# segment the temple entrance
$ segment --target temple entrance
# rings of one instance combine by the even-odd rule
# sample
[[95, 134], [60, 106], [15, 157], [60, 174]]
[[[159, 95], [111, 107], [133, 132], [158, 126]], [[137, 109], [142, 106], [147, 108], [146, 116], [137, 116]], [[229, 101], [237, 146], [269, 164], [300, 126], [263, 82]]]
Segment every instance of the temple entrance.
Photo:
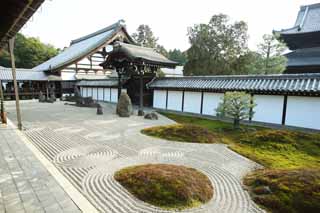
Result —
[[[130, 79], [127, 80], [123, 87], [126, 88], [127, 88], [127, 93], [129, 96], [132, 102], [132, 104], [137, 105], [139, 105], [140, 97], [140, 76], [138, 75], [132, 75]], [[153, 106], [152, 105], [153, 99], [153, 95], [152, 91], [147, 89], [146, 87], [147, 83], [148, 83], [155, 77], [155, 73], [148, 73], [143, 76], [143, 105], [147, 107]]]
[[120, 95], [122, 87], [123, 77], [128, 76], [132, 76], [127, 81], [127, 92], [133, 103], [134, 104], [140, 103], [139, 104], [138, 116], [144, 116], [143, 107], [152, 105], [152, 95], [150, 91], [146, 90], [146, 84], [152, 80], [156, 73], [161, 67], [174, 68], [179, 64], [168, 59], [164, 56], [158, 53], [153, 49], [124, 43], [120, 42], [116, 42], [113, 46], [113, 50], [108, 55], [106, 61], [101, 64], [104, 69], [115, 69], [118, 74], [118, 94]]

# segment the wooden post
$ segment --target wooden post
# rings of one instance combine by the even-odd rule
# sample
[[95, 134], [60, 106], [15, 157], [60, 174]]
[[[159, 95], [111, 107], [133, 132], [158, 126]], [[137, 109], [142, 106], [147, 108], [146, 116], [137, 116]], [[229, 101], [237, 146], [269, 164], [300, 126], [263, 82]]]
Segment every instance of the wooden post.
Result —
[[139, 99], [140, 97], [139, 105], [138, 116], [142, 116], [144, 115], [143, 106], [143, 71], [142, 73], [141, 68], [139, 68], [139, 73], [140, 77], [139, 75], [140, 85], [139, 84], [140, 88], [140, 95]]
[[121, 93], [122, 88], [121, 79], [121, 75], [119, 70], [118, 72], [118, 100], [119, 100]]
[[4, 96], [2, 86], [2, 82], [0, 79], [0, 109], [1, 107], [0, 111], [1, 109], [0, 114], [0, 116], [2, 123], [6, 123], [5, 113], [4, 106]]
[[288, 97], [286, 94], [284, 97], [283, 107], [282, 118], [282, 125], [285, 125], [286, 124], [286, 120], [287, 106], [287, 101]]
[[14, 45], [15, 37], [14, 37], [9, 40], [9, 47], [11, 62], [12, 70], [12, 74], [14, 85], [15, 96], [16, 102], [16, 109], [18, 125], [18, 129], [21, 130], [22, 130], [21, 114], [20, 109], [19, 97], [19, 93], [17, 84], [16, 75], [15, 61], [14, 52]]

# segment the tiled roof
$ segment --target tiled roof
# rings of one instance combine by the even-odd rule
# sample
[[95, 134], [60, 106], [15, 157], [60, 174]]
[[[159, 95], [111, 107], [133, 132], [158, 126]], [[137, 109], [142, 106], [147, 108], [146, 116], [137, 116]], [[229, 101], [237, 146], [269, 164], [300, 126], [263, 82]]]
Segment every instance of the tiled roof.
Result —
[[292, 74], [286, 75], [282, 74], [278, 75], [264, 75], [230, 76], [214, 76], [196, 77], [164, 78], [156, 79], [148, 84], [148, 88], [157, 89], [199, 90], [210, 91], [243, 91], [263, 93], [312, 93], [320, 95], [320, 73], [315, 74]]
[[117, 87], [118, 85], [118, 79], [114, 79], [110, 78], [112, 79], [98, 80], [83, 80], [78, 83], [77, 82], [77, 86], [84, 86], [91, 87], [89, 86], [96, 87]]
[[279, 31], [282, 34], [291, 34], [304, 33], [309, 32], [320, 31], [320, 2], [316, 4], [301, 6], [301, 7], [296, 20], [294, 27], [287, 29], [286, 29]]
[[128, 61], [135, 63], [143, 63], [164, 67], [174, 67], [180, 64], [178, 63], [170, 60], [161, 54], [157, 53], [155, 49], [151, 48], [143, 47], [135, 45], [123, 43], [124, 42], [116, 42], [113, 47], [113, 51], [107, 59], [103, 64], [103, 65], [108, 66], [113, 64], [114, 58], [117, 58], [120, 54], [125, 56]]
[[287, 58], [288, 59], [287, 64], [288, 67], [293, 66], [319, 66], [320, 64], [320, 47], [315, 47], [317, 48], [311, 48], [299, 49], [289, 53], [285, 55]]
[[75, 62], [86, 56], [98, 48], [102, 46], [117, 33], [121, 30], [126, 31], [123, 24], [122, 20], [114, 24], [96, 32], [80, 38], [72, 41], [69, 47], [62, 52], [56, 56], [41, 64], [33, 68], [33, 70], [38, 71], [43, 71], [58, 70]]
[[[16, 68], [16, 79], [19, 81], [49, 81], [47, 80], [58, 81], [62, 79], [58, 76], [50, 75], [46, 75], [44, 72], [40, 72], [34, 71], [30, 69], [22, 69], [18, 68], [17, 70]], [[0, 67], [0, 80], [4, 80], [4, 81], [8, 80], [9, 81], [13, 80], [11, 68], [8, 68]]]

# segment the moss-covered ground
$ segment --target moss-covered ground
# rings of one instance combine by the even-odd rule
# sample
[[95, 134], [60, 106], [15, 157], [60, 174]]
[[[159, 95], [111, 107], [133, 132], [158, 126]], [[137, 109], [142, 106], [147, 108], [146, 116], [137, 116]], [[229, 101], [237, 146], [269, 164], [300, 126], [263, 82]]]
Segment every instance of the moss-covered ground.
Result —
[[192, 168], [181, 166], [165, 164], [148, 164], [146, 165], [141, 165], [122, 169], [115, 174], [115, 179], [131, 193], [141, 200], [166, 209], [184, 209], [198, 206], [209, 201], [213, 195], [213, 187], [206, 175]]
[[[142, 132], [156, 137], [177, 141], [196, 142], [203, 143], [205, 135], [204, 132], [208, 131], [208, 138], [215, 138], [207, 141], [221, 142], [228, 144], [231, 149], [265, 166], [265, 170], [259, 170], [247, 176], [244, 181], [254, 200], [263, 207], [272, 212], [291, 212], [295, 213], [306, 212], [320, 212], [320, 134], [315, 134], [289, 130], [280, 130], [261, 127], [241, 125], [240, 130], [234, 130], [231, 124], [226, 122], [189, 116], [180, 115], [169, 113], [162, 113], [167, 117], [175, 121], [179, 124], [179, 131], [176, 131], [176, 126], [159, 127], [155, 127], [150, 131], [146, 130]], [[195, 135], [196, 131], [190, 134], [190, 127], [201, 128], [201, 135]], [[201, 140], [195, 140], [195, 138], [201, 138]], [[170, 132], [174, 133], [171, 138]], [[170, 130], [165, 128], [173, 128]]]

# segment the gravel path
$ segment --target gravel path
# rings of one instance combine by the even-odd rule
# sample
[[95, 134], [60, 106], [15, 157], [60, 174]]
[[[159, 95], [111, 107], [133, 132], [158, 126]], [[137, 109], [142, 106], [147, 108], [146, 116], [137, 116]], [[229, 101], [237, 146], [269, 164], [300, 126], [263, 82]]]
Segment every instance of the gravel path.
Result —
[[[207, 175], [214, 185], [214, 197], [210, 202], [198, 208], [182, 211], [186, 212], [224, 212], [228, 213], [239, 212], [264, 212], [253, 203], [248, 194], [242, 187], [241, 180], [244, 175], [260, 166], [255, 163], [231, 151], [224, 144], [205, 144], [177, 143], [145, 136], [140, 133], [141, 129], [152, 126], [171, 124], [175, 123], [161, 115], [159, 121], [149, 121], [137, 116], [133, 116], [129, 118], [119, 118], [114, 113], [114, 105], [103, 104], [104, 110], [104, 116], [97, 116], [94, 109], [73, 107], [59, 102], [52, 104], [30, 103], [22, 104], [22, 111], [24, 123], [25, 133], [34, 144], [91, 202], [102, 212], [126, 213], [131, 212], [171, 212], [150, 205], [138, 200], [129, 193], [113, 179], [114, 172], [124, 167], [149, 163], [165, 163], [183, 165], [200, 170]], [[8, 105], [9, 117], [14, 120], [15, 116], [13, 105]]]

